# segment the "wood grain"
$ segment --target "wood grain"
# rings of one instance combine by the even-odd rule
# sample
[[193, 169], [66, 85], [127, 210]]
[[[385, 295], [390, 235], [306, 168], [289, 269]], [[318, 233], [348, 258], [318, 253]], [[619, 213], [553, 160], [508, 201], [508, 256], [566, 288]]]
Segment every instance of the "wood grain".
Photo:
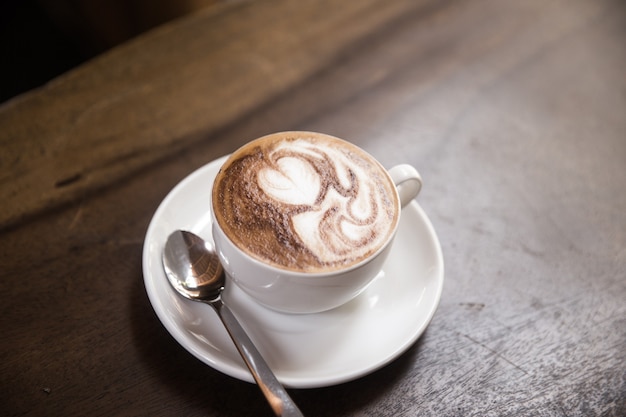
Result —
[[339, 386], [291, 392], [307, 416], [491, 416], [514, 415], [569, 416], [621, 416], [626, 414], [626, 122], [626, 4], [616, 0], [493, 1], [276, 1], [232, 2], [160, 28], [0, 107], [1, 170], [0, 303], [0, 415], [260, 416], [272, 414], [255, 386], [232, 379], [200, 363], [175, 342], [159, 322], [142, 287], [141, 253], [145, 231], [155, 209], [171, 188], [190, 172], [253, 138], [272, 131], [299, 129], [321, 131], [349, 139], [375, 155], [386, 167], [405, 161], [418, 167], [425, 181], [418, 200], [435, 226], [443, 248], [446, 278], [441, 304], [425, 334], [396, 361], [365, 377]]

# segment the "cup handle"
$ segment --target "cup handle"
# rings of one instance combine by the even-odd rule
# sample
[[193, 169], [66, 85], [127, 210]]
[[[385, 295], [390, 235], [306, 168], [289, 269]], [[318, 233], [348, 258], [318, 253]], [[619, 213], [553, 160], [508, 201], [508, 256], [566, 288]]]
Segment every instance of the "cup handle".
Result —
[[398, 191], [400, 199], [401, 207], [405, 206], [413, 200], [419, 193], [422, 187], [422, 180], [420, 174], [413, 166], [406, 164], [401, 164], [395, 166], [388, 170], [389, 173]]

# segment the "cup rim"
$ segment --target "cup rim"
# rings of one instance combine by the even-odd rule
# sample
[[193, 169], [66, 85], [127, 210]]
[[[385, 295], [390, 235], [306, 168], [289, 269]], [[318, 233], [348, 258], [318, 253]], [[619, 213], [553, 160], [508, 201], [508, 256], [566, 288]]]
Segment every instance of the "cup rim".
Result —
[[[379, 256], [393, 241], [400, 223], [400, 219], [402, 211], [402, 207], [398, 190], [387, 169], [372, 155], [360, 147], [346, 140], [325, 133], [309, 131], [282, 131], [265, 135], [247, 142], [227, 156], [214, 180], [212, 184], [210, 196], [210, 201], [212, 228], [218, 227], [221, 234], [238, 253], [252, 263], [261, 267], [266, 268], [281, 275], [288, 274], [295, 277], [306, 278], [322, 278], [345, 274], [357, 269], [369, 263]], [[309, 134], [325, 136], [346, 144], [350, 147], [354, 148], [367, 156], [369, 160], [377, 165], [392, 187], [395, 200], [398, 211], [394, 219], [394, 223], [391, 229], [387, 234], [386, 240], [378, 248], [378, 249], [363, 259], [344, 268], [337, 268], [327, 271], [308, 272], [304, 271], [298, 271], [266, 262], [250, 254], [238, 246], [227, 234], [218, 222], [213, 203], [213, 193], [215, 184], [223, 167], [229, 163], [234, 155], [238, 153], [241, 149], [269, 137], [279, 135], [287, 135], [289, 134]]]

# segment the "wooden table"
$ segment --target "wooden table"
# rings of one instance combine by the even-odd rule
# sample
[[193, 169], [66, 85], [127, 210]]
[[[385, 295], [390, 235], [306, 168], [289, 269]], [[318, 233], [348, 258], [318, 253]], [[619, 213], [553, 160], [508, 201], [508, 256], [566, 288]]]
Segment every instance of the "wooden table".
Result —
[[423, 337], [395, 361], [368, 376], [336, 386], [290, 391], [307, 416], [377, 416], [626, 415], [626, 3], [617, 0], [419, 1], [230, 1], [166, 25], [129, 42], [0, 107], [1, 178], [0, 243], [1, 287], [0, 414], [35, 416], [201, 416], [256, 416], [272, 414], [255, 386], [219, 373], [194, 358], [171, 337], [156, 317], [143, 287], [141, 254], [148, 222], [167, 192], [192, 171], [259, 135], [280, 130], [316, 130], [340, 136], [365, 148], [387, 166], [407, 161], [420, 169], [425, 185], [418, 200], [437, 230], [445, 260], [445, 284], [439, 308]]

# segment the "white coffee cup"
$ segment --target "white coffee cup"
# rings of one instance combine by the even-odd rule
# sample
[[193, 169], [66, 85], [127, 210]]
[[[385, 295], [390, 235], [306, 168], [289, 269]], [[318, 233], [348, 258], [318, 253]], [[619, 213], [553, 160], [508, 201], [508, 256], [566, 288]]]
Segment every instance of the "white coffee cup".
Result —
[[[228, 277], [247, 294], [261, 304], [275, 310], [291, 313], [316, 313], [337, 307], [358, 296], [379, 273], [391, 249], [399, 222], [400, 210], [418, 195], [422, 185], [421, 177], [414, 167], [404, 164], [395, 166], [387, 171], [373, 157], [354, 145], [334, 137], [314, 132], [279, 132], [250, 142], [232, 154], [217, 175], [212, 192], [212, 232], [218, 254]], [[315, 175], [302, 175], [300, 180], [286, 182], [282, 174], [293, 165], [317, 173], [307, 161], [317, 162], [318, 155], [349, 154], [347, 165], [352, 163], [350, 158], [357, 154], [358, 162], [349, 172], [357, 171], [357, 175], [351, 175], [355, 183], [375, 177], [390, 185], [371, 187], [360, 185], [351, 189], [365, 190], [384, 189], [390, 193], [386, 204], [375, 205], [375, 212], [392, 212], [393, 221], [383, 220], [389, 224], [387, 231], [372, 235], [382, 236], [372, 252], [367, 253], [345, 267], [335, 265], [326, 269], [321, 267], [313, 271], [280, 265], [259, 256], [244, 247], [247, 243], [235, 242], [240, 237], [227, 226], [233, 222], [244, 235], [243, 239], [258, 240], [258, 234], [252, 226], [250, 231], [245, 223], [225, 219], [223, 215], [215, 212], [230, 214], [239, 211], [239, 205], [248, 193], [241, 193], [242, 197], [232, 195], [231, 190], [237, 188], [231, 181], [238, 181], [245, 187], [251, 186], [249, 180], [234, 180], [229, 168], [250, 157], [251, 153], [258, 151], [259, 146], [271, 148], [267, 153], [267, 164], [261, 156], [257, 165], [262, 168], [251, 177], [255, 179], [269, 177], [271, 186], [277, 186], [282, 193], [287, 186], [297, 182], [297, 188], [306, 191], [293, 197], [299, 208], [305, 203], [297, 199], [306, 199], [309, 190], [320, 183], [314, 179], [311, 186], [304, 186], [304, 180]], [[274, 149], [280, 141], [291, 146], [293, 140], [306, 146], [304, 152], [297, 151], [294, 159], [292, 150], [280, 153]], [[328, 196], [337, 194], [330, 188], [319, 188], [318, 196]], [[331, 156], [332, 167], [343, 166], [338, 160], [344, 156]], [[281, 200], [277, 208], [295, 207]], [[376, 200], [368, 194], [362, 201]], [[263, 198], [273, 194], [264, 189]], [[363, 166], [368, 175], [360, 173], [359, 169]], [[282, 248], [278, 246], [273, 252], [283, 252]], [[309, 145], [307, 140], [322, 141]], [[355, 202], [358, 198], [340, 201]], [[302, 222], [307, 229], [308, 220]], [[257, 211], [249, 209], [255, 216]], [[334, 141], [327, 145], [325, 140]], [[296, 224], [290, 218], [289, 224]]]

